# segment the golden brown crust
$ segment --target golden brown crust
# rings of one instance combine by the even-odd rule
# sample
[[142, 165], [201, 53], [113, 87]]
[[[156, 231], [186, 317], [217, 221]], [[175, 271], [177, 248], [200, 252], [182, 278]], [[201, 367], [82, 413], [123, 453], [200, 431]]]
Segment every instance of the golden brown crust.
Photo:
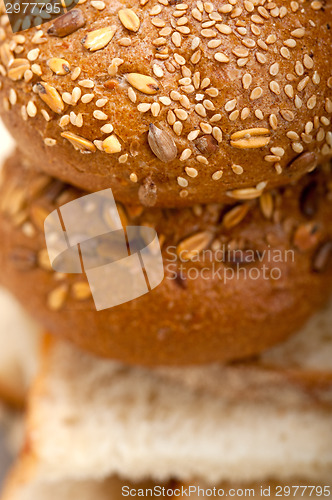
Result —
[[0, 49], [2, 89], [0, 103], [2, 117], [18, 143], [19, 147], [37, 168], [89, 191], [111, 187], [116, 198], [121, 202], [170, 207], [210, 202], [233, 202], [234, 198], [257, 197], [262, 189], [285, 184], [300, 177], [323, 159], [331, 156], [332, 146], [331, 117], [332, 110], [331, 33], [329, 22], [332, 14], [331, 2], [277, 0], [273, 3], [264, 0], [193, 2], [128, 0], [125, 12], [119, 0], [99, 4], [100, 11], [88, 1], [77, 7], [85, 18], [68, 34], [60, 20], [12, 36], [5, 26]]
[[[19, 156], [14, 156], [5, 165], [1, 201], [0, 235], [2, 243], [0, 251], [1, 280], [44, 325], [50, 332], [67, 337], [80, 346], [99, 355], [139, 364], [190, 364], [232, 360], [253, 355], [282, 340], [299, 327], [327, 299], [332, 279], [332, 268], [328, 265], [331, 252], [332, 230], [330, 221], [332, 210], [330, 165], [313, 173], [294, 186], [230, 208], [222, 205], [197, 206], [178, 210], [161, 210], [119, 205], [120, 212], [128, 225], [150, 225], [156, 229], [162, 246], [166, 277], [161, 285], [142, 297], [107, 310], [96, 312], [84, 275], [63, 275], [49, 270], [49, 263], [45, 256], [43, 220], [54, 208], [85, 194], [56, 180], [33, 173]], [[240, 277], [223, 281], [230, 270], [237, 271]], [[197, 259], [193, 251], [196, 247], [202, 250]]]

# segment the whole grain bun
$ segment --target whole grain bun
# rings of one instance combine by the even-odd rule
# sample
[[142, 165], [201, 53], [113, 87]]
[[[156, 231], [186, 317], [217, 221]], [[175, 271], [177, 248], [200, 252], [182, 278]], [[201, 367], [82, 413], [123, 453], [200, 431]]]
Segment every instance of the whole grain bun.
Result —
[[[86, 194], [42, 174], [35, 175], [18, 155], [12, 157], [4, 167], [4, 178], [0, 196], [1, 202], [0, 233], [0, 279], [50, 332], [67, 337], [82, 347], [99, 355], [134, 363], [151, 365], [164, 364], [190, 364], [232, 360], [253, 355], [280, 341], [299, 328], [310, 315], [327, 300], [332, 281], [332, 269], [329, 265], [332, 241], [332, 213], [330, 165], [313, 173], [294, 186], [230, 208], [224, 205], [211, 205], [173, 210], [144, 209], [139, 206], [118, 206], [123, 225], [154, 227], [159, 237], [164, 263], [165, 277], [161, 284], [148, 293], [130, 302], [97, 312], [84, 274], [64, 274], [52, 271], [45, 246], [44, 219], [55, 208]], [[108, 255], [108, 245], [98, 244], [97, 253], [100, 258]]]
[[323, 159], [332, 156], [331, 114], [332, 110], [331, 30], [329, 24], [332, 14], [331, 2], [322, 1], [248, 0], [180, 3], [176, 0], [128, 0], [125, 5], [121, 0], [94, 3], [87, 1], [54, 22], [13, 35], [6, 16], [2, 17], [0, 57], [2, 62], [0, 112], [23, 153], [40, 169], [55, 177], [89, 191], [111, 187], [116, 199], [125, 203], [141, 203], [147, 206], [175, 207], [200, 203], [227, 202], [259, 196], [263, 190], [286, 184], [313, 169]]

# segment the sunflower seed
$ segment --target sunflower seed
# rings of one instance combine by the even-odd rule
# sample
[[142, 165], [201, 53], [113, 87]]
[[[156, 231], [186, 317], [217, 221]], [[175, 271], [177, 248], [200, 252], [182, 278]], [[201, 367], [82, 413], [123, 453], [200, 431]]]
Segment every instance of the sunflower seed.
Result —
[[177, 155], [177, 148], [173, 139], [168, 132], [157, 127], [153, 124], [150, 124], [148, 136], [148, 142], [151, 149], [155, 156], [163, 162], [166, 163], [173, 161]]
[[305, 152], [301, 154], [291, 162], [288, 166], [290, 169], [303, 172], [309, 172], [313, 170], [317, 165], [318, 161], [317, 155], [315, 153], [311, 152]]
[[195, 144], [198, 150], [203, 154], [208, 157], [210, 156], [217, 151], [218, 147], [218, 142], [214, 138], [212, 135], [209, 134], [207, 135], [202, 136], [195, 141]]
[[77, 9], [73, 9], [61, 16], [56, 19], [51, 27], [47, 31], [48, 35], [60, 37], [64, 37], [76, 31], [85, 25], [85, 19], [81, 10]]

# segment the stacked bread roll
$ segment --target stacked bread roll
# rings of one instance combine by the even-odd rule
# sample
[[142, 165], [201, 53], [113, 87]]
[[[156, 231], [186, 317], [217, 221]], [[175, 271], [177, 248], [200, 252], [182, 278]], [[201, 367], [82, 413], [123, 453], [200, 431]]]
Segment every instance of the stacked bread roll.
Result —
[[[237, 382], [229, 386], [235, 397], [211, 390], [211, 363], [218, 363], [217, 380], [226, 381], [230, 363], [254, 367], [265, 351], [280, 343], [282, 347], [328, 300], [332, 285], [332, 126], [331, 3], [327, 0], [207, 0], [81, 0], [62, 16], [40, 25], [41, 18], [29, 19], [30, 28], [13, 33], [3, 6], [0, 33], [0, 111], [3, 121], [16, 141], [17, 149], [3, 167], [0, 195], [0, 281], [55, 339], [43, 354], [43, 366], [48, 363], [51, 371], [40, 368], [41, 394], [49, 393], [65, 408], [64, 383], [54, 396], [52, 386], [67, 373], [79, 386], [84, 366], [106, 364], [110, 374], [119, 366], [130, 373], [129, 379], [142, 378], [141, 402], [133, 411], [153, 411], [143, 388], [150, 377], [159, 379], [151, 384], [167, 394], [159, 402], [177, 419], [175, 408], [166, 404], [173, 393], [185, 395], [182, 416], [205, 402], [214, 411], [247, 411], [253, 421], [253, 400], [241, 407], [244, 392], [251, 389], [246, 370], [236, 369]], [[44, 224], [49, 214], [82, 199], [82, 220], [87, 222], [91, 204], [87, 195], [111, 188], [123, 229], [136, 226], [156, 230], [163, 261], [164, 279], [149, 292], [114, 307], [98, 310], [84, 266], [81, 273], [61, 272], [53, 267], [45, 241]], [[193, 441], [204, 451], [201, 467], [196, 459], [190, 469], [189, 447], [179, 445], [180, 460], [175, 468], [169, 467], [164, 428], [150, 465], [141, 469], [129, 462], [139, 454], [115, 454], [128, 443], [105, 436], [115, 446], [109, 448], [120, 465], [107, 467], [100, 477], [120, 472], [130, 479], [194, 480], [201, 477], [205, 481], [245, 481], [300, 477], [304, 480], [332, 476], [332, 455], [322, 450], [323, 464], [317, 446], [307, 462], [296, 459], [296, 466], [281, 465], [280, 456], [269, 463], [268, 453], [255, 462], [262, 472], [244, 471], [240, 453], [235, 455], [241, 474], [231, 460], [222, 462], [224, 474], [216, 469], [212, 436]], [[331, 414], [331, 367], [308, 366], [288, 379], [297, 362], [282, 363], [283, 353], [278, 359], [278, 384], [272, 384], [270, 405], [266, 390], [269, 378], [266, 365], [257, 379], [259, 415], [281, 411], [307, 409], [316, 397], [324, 406], [321, 429]], [[97, 478], [89, 472], [99, 467], [79, 460], [81, 451], [70, 465], [67, 479], [61, 466], [59, 476], [50, 474], [52, 460], [41, 452], [37, 470], [51, 480]], [[102, 241], [94, 244], [95, 257], [106, 264], [115, 250]], [[41, 413], [50, 420], [38, 391], [32, 395], [32, 415]], [[182, 384], [190, 365], [210, 365], [193, 371], [193, 388]], [[32, 422], [29, 437], [44, 433], [43, 422]], [[314, 395], [297, 395], [295, 384], [311, 388]], [[51, 449], [61, 432], [51, 430], [46, 448]], [[102, 206], [99, 216], [112, 232], [112, 222]], [[207, 424], [203, 411], [191, 429]], [[280, 387], [289, 390], [294, 395], [280, 401]], [[316, 460], [324, 474], [309, 474]], [[221, 436], [214, 446], [227, 448], [227, 439]], [[279, 438], [270, 445], [276, 447], [285, 430], [281, 425]], [[214, 407], [209, 398], [216, 397], [222, 406]], [[332, 444], [332, 435], [326, 431], [324, 442]], [[168, 382], [159, 381], [160, 365]], [[66, 464], [55, 450], [54, 460]], [[311, 419], [316, 431], [319, 417]], [[149, 438], [143, 438], [146, 453]], [[70, 367], [80, 367], [71, 375]], [[109, 454], [102, 457], [112, 464]]]

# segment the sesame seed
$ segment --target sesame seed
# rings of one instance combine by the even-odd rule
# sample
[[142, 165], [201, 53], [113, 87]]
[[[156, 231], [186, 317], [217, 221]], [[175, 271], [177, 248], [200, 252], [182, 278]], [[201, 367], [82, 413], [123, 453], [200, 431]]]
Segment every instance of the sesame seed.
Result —
[[275, 81], [271, 81], [269, 84], [269, 87], [272, 92], [277, 95], [280, 95], [280, 88], [279, 84]]
[[37, 113], [37, 109], [34, 103], [30, 100], [27, 105], [26, 110], [29, 117], [35, 117]]
[[184, 178], [179, 176], [178, 178], [177, 176], [177, 181], [180, 187], [187, 187], [188, 185], [188, 180]]
[[256, 57], [257, 61], [261, 64], [265, 64], [267, 61], [267, 59], [265, 55], [259, 52], [256, 52]]
[[128, 87], [127, 93], [129, 98], [132, 103], [136, 103], [137, 101], [137, 96], [133, 88], [132, 87]]
[[157, 64], [154, 64], [153, 67], [153, 71], [155, 75], [156, 76], [160, 78], [164, 76], [164, 72], [161, 66]]
[[202, 132], [206, 134], [211, 134], [212, 132], [212, 126], [209, 124], [202, 122], [201, 121], [200, 125]]
[[99, 110], [95, 110], [93, 113], [94, 118], [98, 120], [107, 120], [108, 118], [108, 116], [106, 114]]
[[303, 28], [298, 28], [294, 30], [291, 33], [292, 36], [296, 38], [303, 38], [305, 34], [305, 29]]
[[197, 114], [203, 117], [206, 117], [206, 111], [205, 107], [201, 104], [196, 104], [195, 106], [195, 110]]
[[9, 94], [9, 101], [11, 105], [15, 105], [17, 101], [17, 94], [15, 90], [14, 89], [10, 89]]
[[288, 138], [292, 141], [298, 141], [299, 139], [299, 135], [294, 131], [288, 131], [286, 135], [287, 135]]
[[62, 100], [67, 104], [71, 105], [72, 103], [72, 95], [68, 92], [64, 92], [61, 97], [62, 97]]
[[108, 99], [106, 98], [101, 98], [96, 101], [96, 106], [100, 108], [105, 106], [108, 101]]
[[295, 117], [294, 113], [290, 110], [280, 110], [280, 113], [283, 118], [287, 121], [293, 121]]
[[228, 101], [227, 101], [225, 105], [225, 109], [227, 112], [231, 112], [235, 108], [237, 103], [237, 99], [233, 99]]
[[95, 84], [94, 83], [92, 80], [88, 79], [86, 79], [78, 81], [78, 84], [83, 87], [86, 88], [93, 88]]
[[28, 60], [32, 62], [33, 61], [35, 61], [38, 57], [40, 53], [40, 49], [39, 48], [35, 48], [35, 49], [30, 50], [27, 55]]
[[70, 122], [70, 118], [69, 115], [63, 115], [60, 120], [59, 123], [60, 127], [63, 128], [67, 126]]
[[202, 164], [207, 165], [208, 165], [208, 161], [204, 156], [200, 155], [199, 154], [196, 158], [197, 161]]
[[184, 150], [183, 149], [183, 153], [182, 151], [180, 158], [180, 161], [185, 161], [189, 159], [192, 154], [192, 151], [188, 148]]
[[309, 76], [304, 77], [302, 80], [301, 80], [297, 86], [297, 90], [301, 92], [301, 90], [302, 92], [308, 83], [310, 79]]
[[198, 173], [197, 169], [196, 169], [192, 167], [185, 167], [185, 171], [188, 176], [192, 178], [193, 178], [197, 177]]
[[321, 81], [320, 76], [317, 71], [315, 71], [312, 77], [312, 80], [315, 85], [318, 85], [320, 82]]
[[255, 115], [257, 119], [261, 120], [265, 119], [264, 118], [263, 112], [259, 109], [256, 109], [258, 110], [255, 110]]
[[138, 111], [142, 113], [144, 113], [148, 112], [151, 108], [151, 104], [149, 103], [140, 103], [137, 107]]
[[283, 58], [288, 59], [292, 58], [291, 57], [291, 54], [288, 48], [284, 47], [283, 46], [280, 50], [280, 54], [281, 54]]
[[160, 104], [158, 102], [154, 102], [153, 104], [152, 102], [151, 108], [151, 112], [154, 117], [157, 117], [159, 115], [160, 111], [161, 107], [160, 109]]
[[261, 87], [257, 87], [251, 92], [250, 99], [251, 100], [255, 100], [261, 97], [263, 93], [263, 89]]
[[237, 175], [241, 175], [243, 172], [243, 167], [239, 165], [235, 164], [234, 163], [231, 167], [232, 171]]
[[105, 9], [106, 6], [104, 2], [99, 0], [92, 0], [91, 3], [92, 7], [93, 7], [97, 10], [101, 11], [101, 10]]
[[250, 109], [247, 107], [246, 107], [242, 109], [241, 114], [241, 120], [244, 120], [248, 118], [250, 114]]
[[272, 147], [270, 150], [273, 155], [281, 157], [285, 154], [285, 150], [281, 147]]
[[308, 99], [307, 104], [307, 108], [311, 110], [314, 109], [317, 103], [317, 98], [315, 94], [313, 95]]
[[51, 117], [50, 119], [50, 116], [46, 110], [41, 109], [41, 113], [43, 117], [45, 120], [46, 121], [50, 121]]
[[287, 84], [284, 88], [285, 93], [288, 97], [292, 99], [294, 96], [294, 90], [292, 86], [293, 85]]
[[272, 129], [275, 130], [277, 129], [278, 125], [278, 120], [276, 115], [274, 114], [270, 114], [269, 118], [269, 122]]
[[175, 133], [177, 136], [181, 136], [183, 128], [183, 126], [181, 122], [180, 121], [176, 121], [173, 126], [173, 129]]
[[92, 101], [94, 97], [94, 94], [84, 94], [81, 98], [82, 103], [86, 104]]
[[272, 76], [276, 76], [279, 72], [279, 63], [276, 63], [272, 64], [269, 70], [270, 75]]
[[293, 148], [294, 152], [299, 153], [303, 152], [304, 148], [303, 148], [302, 144], [299, 143], [299, 142], [296, 142], [292, 143], [292, 150]]
[[217, 113], [218, 114], [213, 115], [210, 120], [210, 123], [214, 123], [220, 121], [222, 117], [221, 118], [221, 114]]
[[217, 171], [212, 174], [212, 180], [216, 181], [220, 179], [222, 177], [223, 173], [222, 169]]
[[243, 75], [242, 80], [243, 88], [248, 90], [252, 82], [252, 76], [249, 74], [247, 73]]
[[219, 61], [217, 62], [227, 63], [229, 62], [229, 58], [223, 53], [219, 52], [214, 55], [215, 60]]
[[295, 106], [298, 110], [299, 109], [302, 107], [302, 100], [299, 98], [300, 97], [296, 95], [295, 97], [294, 104], [295, 102]]
[[311, 57], [307, 54], [305, 54], [303, 58], [303, 62], [304, 66], [308, 69], [312, 69], [314, 65], [314, 63]]
[[290, 48], [295, 48], [297, 44], [295, 40], [293, 39], [288, 39], [283, 42], [284, 45]]
[[192, 131], [188, 134], [187, 139], [190, 141], [194, 141], [198, 136], [200, 132], [199, 130], [195, 130], [193, 131]]
[[123, 164], [127, 162], [129, 154], [128, 156], [127, 152], [126, 154], [121, 155], [118, 160], [120, 164]]
[[76, 104], [81, 97], [81, 95], [82, 93], [80, 88], [79, 87], [75, 87], [72, 92], [71, 98], [71, 102], [74, 104]]
[[106, 124], [104, 125], [99, 129], [104, 133], [112, 133], [113, 131], [113, 126], [110, 124]]
[[76, 67], [72, 72], [71, 76], [71, 80], [74, 81], [78, 78], [81, 72], [81, 68], [80, 67]]

